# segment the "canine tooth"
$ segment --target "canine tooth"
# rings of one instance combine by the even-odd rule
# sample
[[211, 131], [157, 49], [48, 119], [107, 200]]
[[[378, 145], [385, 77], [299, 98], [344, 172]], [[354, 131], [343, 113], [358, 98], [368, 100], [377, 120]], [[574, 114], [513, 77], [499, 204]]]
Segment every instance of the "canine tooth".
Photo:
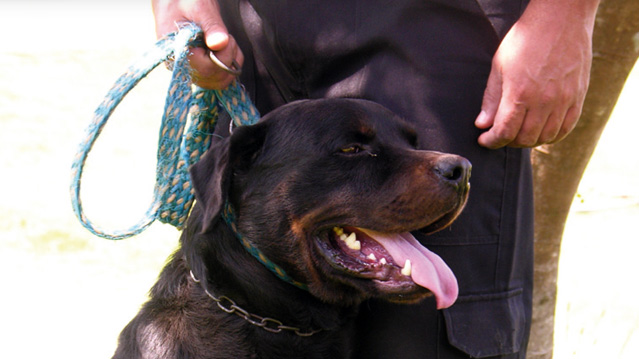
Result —
[[361, 242], [356, 240], [352, 242], [347, 242], [347, 246], [351, 249], [354, 250], [361, 250]]
[[355, 233], [353, 231], [345, 240], [346, 245], [351, 249], [356, 250], [361, 250], [361, 242], [356, 239], [357, 238]]
[[406, 276], [410, 276], [412, 271], [412, 268], [411, 263], [409, 259], [408, 258], [405, 262], [405, 264], [400, 273]]
[[374, 253], [371, 253], [366, 257], [371, 260], [376, 261], [376, 255], [375, 257]]
[[384, 265], [387, 264], [387, 260], [385, 258], [381, 258], [379, 262]]

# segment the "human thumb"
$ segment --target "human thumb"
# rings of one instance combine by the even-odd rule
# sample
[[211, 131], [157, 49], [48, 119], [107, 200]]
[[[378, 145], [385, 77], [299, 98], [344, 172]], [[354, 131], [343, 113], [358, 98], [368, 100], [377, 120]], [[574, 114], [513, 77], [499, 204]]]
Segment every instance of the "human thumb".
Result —
[[499, 107], [502, 95], [502, 80], [500, 72], [493, 67], [488, 79], [482, 102], [481, 111], [475, 121], [475, 126], [480, 129], [488, 129], [494, 124], [494, 120]]
[[220, 18], [220, 21], [208, 21], [201, 25], [202, 30], [204, 34], [206, 46], [213, 51], [219, 51], [225, 49], [229, 42], [229, 35], [227, 30]]

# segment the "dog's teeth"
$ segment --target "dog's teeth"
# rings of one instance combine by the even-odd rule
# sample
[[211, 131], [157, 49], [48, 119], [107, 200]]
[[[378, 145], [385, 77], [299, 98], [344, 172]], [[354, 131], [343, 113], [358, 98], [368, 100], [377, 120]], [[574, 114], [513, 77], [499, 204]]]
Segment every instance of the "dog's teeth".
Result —
[[353, 232], [348, 235], [348, 236], [345, 241], [348, 243], [352, 243], [352, 242], [356, 241], [357, 238], [355, 233]]
[[343, 228], [339, 227], [334, 227], [333, 229], [334, 233], [338, 236], [340, 236], [344, 234]]
[[406, 276], [410, 276], [412, 271], [412, 268], [411, 263], [409, 259], [408, 258], [405, 262], [405, 264], [401, 271], [401, 274]]
[[366, 257], [371, 260], [376, 261], [376, 255], [375, 257], [374, 253], [371, 253]]
[[380, 263], [383, 265], [386, 265], [387, 264], [387, 260], [385, 258], [381, 258], [379, 262]]
[[335, 227], [334, 230], [336, 234], [338, 234], [340, 240], [346, 244], [348, 248], [352, 249], [353, 250], [361, 250], [361, 242], [357, 240], [356, 234], [353, 232], [348, 235], [346, 235], [342, 230], [340, 235], [338, 230], [335, 229], [339, 227]]
[[355, 250], [361, 250], [361, 242], [357, 240], [356, 234], [353, 231], [344, 241], [349, 248]]
[[352, 242], [347, 242], [347, 245], [350, 249], [358, 251], [361, 250], [361, 242], [357, 240], [356, 240]]
[[360, 250], [362, 247], [361, 243], [357, 240], [357, 235], [354, 233], [352, 233], [347, 236], [346, 234], [342, 234], [339, 238], [342, 242], [346, 243], [346, 246], [351, 249], [356, 250]]

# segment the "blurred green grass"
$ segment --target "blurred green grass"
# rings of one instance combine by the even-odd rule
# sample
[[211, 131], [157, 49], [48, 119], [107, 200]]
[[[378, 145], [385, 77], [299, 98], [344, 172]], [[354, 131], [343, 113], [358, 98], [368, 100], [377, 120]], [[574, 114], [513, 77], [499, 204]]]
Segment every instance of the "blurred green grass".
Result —
[[[153, 26], [149, 5], [114, 2], [110, 5], [76, 2], [13, 2], [0, 3], [0, 29], [6, 34], [25, 29], [22, 22], [27, 16], [38, 24], [15, 36], [7, 36], [0, 53], [0, 205], [0, 277], [4, 287], [0, 302], [0, 341], [3, 345], [3, 358], [106, 358], [112, 355], [119, 332], [137, 311], [164, 262], [176, 246], [179, 233], [171, 227], [157, 223], [140, 236], [116, 243], [94, 237], [81, 227], [72, 214], [68, 192], [70, 163], [87, 122], [109, 87], [133, 59], [154, 41]], [[639, 326], [638, 285], [639, 263], [635, 258], [639, 236], [634, 225], [639, 218], [638, 161], [634, 146], [638, 129], [639, 72], [635, 71], [590, 163], [568, 222], [562, 251], [555, 358], [639, 358]], [[88, 215], [98, 223], [117, 228], [133, 224], [145, 210], [151, 198], [158, 124], [168, 81], [167, 71], [159, 68], [125, 100], [107, 126], [90, 157], [83, 183], [83, 197]]]

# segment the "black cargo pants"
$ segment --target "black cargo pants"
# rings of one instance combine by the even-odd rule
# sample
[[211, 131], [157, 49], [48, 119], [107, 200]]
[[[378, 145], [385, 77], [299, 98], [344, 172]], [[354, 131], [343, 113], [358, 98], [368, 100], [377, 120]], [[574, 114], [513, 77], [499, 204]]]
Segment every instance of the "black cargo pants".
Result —
[[527, 1], [519, 0], [249, 0], [221, 0], [223, 15], [230, 32], [238, 41], [246, 57], [242, 79], [262, 114], [282, 104], [298, 98], [355, 97], [377, 101], [416, 125], [420, 148], [456, 153], [466, 157], [473, 163], [472, 186], [467, 207], [457, 221], [449, 228], [430, 236], [415, 234], [421, 242], [436, 252], [449, 264], [459, 280], [460, 298], [451, 308], [438, 312], [432, 299], [417, 305], [404, 306], [375, 301], [363, 303], [357, 325], [358, 331], [354, 341], [354, 358], [525, 358], [531, 316], [533, 245], [532, 190], [529, 151], [509, 148], [490, 150], [477, 146], [478, 131], [473, 124], [479, 111], [493, 56], [502, 38], [524, 9]]

